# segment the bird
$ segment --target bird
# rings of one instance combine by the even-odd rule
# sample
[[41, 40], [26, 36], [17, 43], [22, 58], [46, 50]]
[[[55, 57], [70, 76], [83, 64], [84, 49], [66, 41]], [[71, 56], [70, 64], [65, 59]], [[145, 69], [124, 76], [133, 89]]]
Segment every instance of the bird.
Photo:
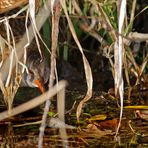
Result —
[[27, 53], [27, 57], [26, 64], [27, 68], [24, 72], [22, 80], [22, 84], [23, 86], [34, 87], [38, 87], [42, 93], [45, 91], [44, 87], [44, 83], [45, 84], [48, 82], [50, 70], [49, 69], [49, 64], [47, 62], [47, 58], [46, 60], [45, 55], [41, 55], [38, 50], [31, 50]]

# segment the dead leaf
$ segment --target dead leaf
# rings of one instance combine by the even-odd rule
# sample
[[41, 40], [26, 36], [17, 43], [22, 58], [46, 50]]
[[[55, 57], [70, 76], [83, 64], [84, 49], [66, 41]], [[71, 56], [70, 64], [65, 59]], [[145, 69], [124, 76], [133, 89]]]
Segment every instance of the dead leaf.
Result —
[[93, 116], [87, 120], [91, 122], [92, 121], [101, 120], [105, 120], [107, 117], [107, 115], [97, 115]]
[[100, 122], [98, 125], [103, 128], [116, 128], [118, 125], [118, 120], [116, 119], [111, 119], [113, 120], [108, 120]]

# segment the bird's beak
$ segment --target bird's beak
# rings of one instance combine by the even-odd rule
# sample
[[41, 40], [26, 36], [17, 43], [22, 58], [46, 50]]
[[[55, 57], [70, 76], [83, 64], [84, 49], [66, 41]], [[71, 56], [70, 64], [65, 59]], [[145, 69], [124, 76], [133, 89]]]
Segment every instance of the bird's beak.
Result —
[[44, 93], [45, 91], [43, 84], [39, 81], [41, 80], [36, 79], [35, 82], [35, 83], [38, 87], [40, 89], [41, 93]]

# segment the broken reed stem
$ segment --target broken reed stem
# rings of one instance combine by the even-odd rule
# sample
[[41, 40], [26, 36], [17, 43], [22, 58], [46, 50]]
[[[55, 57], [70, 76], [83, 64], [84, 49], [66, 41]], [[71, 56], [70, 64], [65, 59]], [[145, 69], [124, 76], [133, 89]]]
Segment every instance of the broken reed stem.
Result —
[[0, 113], [0, 120], [3, 120], [7, 118], [18, 114], [24, 112], [33, 108], [43, 103], [48, 99], [50, 99], [54, 96], [60, 91], [66, 87], [67, 83], [66, 81], [61, 81], [58, 83], [58, 87], [57, 85], [51, 88], [49, 89], [51, 90], [49, 90], [40, 96], [37, 97], [27, 102], [12, 109], [11, 114], [8, 113], [8, 111], [3, 111], [5, 112]]

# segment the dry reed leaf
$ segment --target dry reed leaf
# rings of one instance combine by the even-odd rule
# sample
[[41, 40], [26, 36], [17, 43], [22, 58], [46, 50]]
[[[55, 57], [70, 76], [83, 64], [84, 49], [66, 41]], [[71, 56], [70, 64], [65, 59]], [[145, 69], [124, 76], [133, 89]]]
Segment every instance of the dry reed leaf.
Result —
[[[27, 4], [28, 2], [28, 0], [1, 0], [0, 3], [0, 14], [3, 13], [4, 13], [11, 10], [16, 8], [19, 7], [20, 7]], [[35, 9], [36, 8], [37, 11], [41, 5], [40, 4], [40, 0], [35, 0], [36, 5]]]
[[17, 7], [24, 5], [28, 3], [28, 0], [1, 0], [0, 3], [0, 14], [11, 10]]
[[[115, 79], [114, 77], [115, 83], [115, 95], [116, 93], [116, 96], [119, 91], [120, 101], [120, 116], [118, 126], [116, 131], [116, 135], [117, 135], [120, 127], [122, 118], [123, 110], [123, 101], [124, 95], [123, 97], [124, 91], [124, 86], [123, 82], [122, 69], [124, 53], [124, 47], [123, 38], [120, 34], [118, 37], [118, 40], [116, 40], [114, 53], [115, 65], [114, 63], [115, 69]], [[124, 27], [124, 22], [126, 15], [126, 1], [122, 0], [120, 3], [119, 13], [118, 26], [118, 33], [121, 34], [122, 34]]]
[[6, 44], [5, 46], [5, 41], [3, 37], [0, 35], [0, 68], [2, 66], [4, 58], [5, 58], [5, 52], [4, 51], [6, 47], [5, 48]]
[[143, 109], [148, 110], [148, 106], [142, 105], [136, 105], [134, 106], [124, 106], [125, 109]]
[[1, 78], [1, 73], [0, 75], [0, 88], [3, 94], [6, 94], [6, 90], [3, 82]]
[[132, 69], [131, 67], [131, 72], [135, 75], [137, 79], [135, 83], [136, 86], [139, 82], [139, 78], [142, 74], [145, 68], [148, 61], [148, 53], [144, 59], [142, 64], [141, 65], [140, 67], [136, 62], [134, 57], [131, 51], [129, 49], [126, 53], [126, 55], [129, 61], [131, 62], [134, 67]]
[[[50, 9], [46, 9], [44, 7], [40, 9], [36, 18], [37, 29], [38, 28], [39, 30], [44, 23], [49, 15], [50, 11]], [[24, 54], [23, 46], [25, 49], [25, 47], [28, 42], [28, 40], [25, 33], [22, 38], [18, 44], [16, 44], [16, 48], [17, 56], [18, 59], [21, 59]], [[0, 72], [2, 77], [2, 81], [5, 81], [7, 77], [9, 69], [10, 62], [10, 58], [11, 54], [4, 62], [0, 70]], [[34, 34], [32, 32], [32, 26], [29, 26], [28, 30], [30, 39], [30, 43], [31, 42], [34, 36]], [[12, 63], [12, 67], [14, 67], [16, 62], [16, 60], [14, 57], [14, 62]], [[46, 4], [48, 8], [50, 8], [50, 3], [48, 2], [44, 3]], [[12, 16], [11, 18], [13, 18]], [[40, 17], [41, 16], [43, 17]]]
[[93, 83], [92, 72], [88, 61], [85, 56], [83, 52], [83, 50], [77, 37], [76, 33], [74, 29], [74, 27], [69, 16], [67, 11], [66, 4], [65, 0], [61, 1], [63, 0], [60, 0], [61, 5], [63, 9], [68, 22], [69, 27], [73, 37], [82, 55], [82, 58], [83, 60], [85, 73], [87, 85], [87, 92], [85, 97], [84, 98], [79, 104], [77, 108], [76, 114], [78, 123], [79, 123], [79, 119], [84, 103], [90, 99], [92, 95], [92, 87]]
[[7, 86], [4, 86], [4, 84], [1, 79], [0, 77], [0, 86], [3, 96], [4, 101], [8, 109], [8, 111], [10, 114], [13, 106], [13, 101], [16, 93], [20, 85], [22, 77], [20, 74], [16, 74], [15, 80], [14, 83], [11, 79], [11, 81], [9, 85], [10, 86], [5, 87]]
[[[57, 95], [57, 111], [59, 119], [65, 123], [65, 89], [61, 90]], [[57, 85], [58, 87], [58, 84]]]
[[33, 0], [29, 0], [29, 9], [28, 9], [30, 16], [31, 23], [34, 35], [35, 39], [38, 49], [39, 52], [42, 58], [42, 54], [40, 45], [39, 41], [38, 36], [41, 38], [39, 31], [37, 28], [35, 18], [35, 1]]
[[[15, 46], [15, 39], [11, 28], [9, 24], [9, 19], [13, 19], [28, 8], [26, 5], [25, 7], [24, 7], [16, 13], [12, 15], [0, 20], [0, 23], [4, 23], [5, 25], [6, 30], [7, 34], [5, 41], [4, 41], [9, 51], [9, 55], [5, 58], [3, 51], [3, 45], [1, 42], [1, 49], [3, 61], [1, 61], [1, 67], [0, 71], [1, 77], [1, 81], [6, 83], [0, 86], [2, 90], [6, 104], [8, 105], [9, 111], [13, 103], [13, 99], [16, 93], [18, 88], [21, 81], [21, 79], [19, 75], [19, 68], [17, 67], [22, 66], [23, 68], [22, 72], [27, 67], [19, 60], [24, 56], [25, 57], [24, 51], [31, 41], [32, 41], [34, 34], [32, 34], [32, 30], [34, 29], [31, 25], [29, 28], [25, 27], [28, 29], [26, 34], [24, 35], [23, 36], [21, 40]], [[43, 24], [48, 16], [50, 12], [50, 8], [49, 10], [45, 10], [45, 8], [40, 9], [38, 15], [36, 18], [37, 25], [36, 28], [40, 29]], [[50, 5], [47, 1], [45, 4], [49, 6]], [[16, 72], [14, 76], [13, 71], [15, 71]], [[26, 20], [28, 17], [29, 16], [26, 16]], [[44, 17], [39, 17], [42, 16]], [[27, 27], [27, 22], [26, 25]], [[26, 35], [27, 33], [27, 37]], [[29, 41], [28, 39], [29, 37]], [[24, 46], [24, 50], [23, 48]]]
[[140, 67], [140, 76], [141, 76], [148, 62], [148, 52], [146, 56], [143, 61], [143, 62]]

